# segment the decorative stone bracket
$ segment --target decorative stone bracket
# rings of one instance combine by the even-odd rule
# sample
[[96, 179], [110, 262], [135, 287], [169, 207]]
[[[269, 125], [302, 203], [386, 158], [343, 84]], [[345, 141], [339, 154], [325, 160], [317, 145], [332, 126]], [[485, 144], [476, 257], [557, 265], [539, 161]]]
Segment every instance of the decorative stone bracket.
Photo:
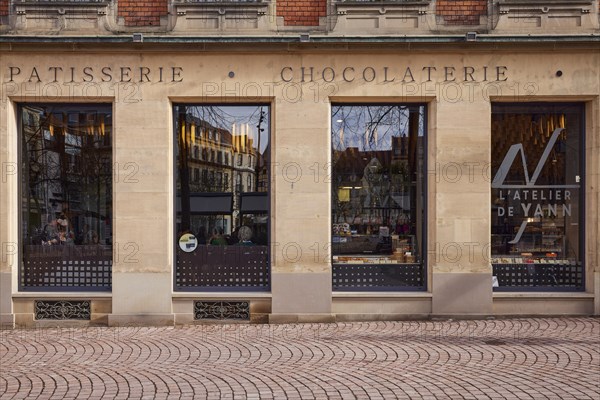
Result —
[[181, 0], [173, 0], [173, 8], [176, 18], [173, 31], [181, 33], [199, 31], [208, 33], [217, 31], [223, 33], [236, 33], [240, 32], [265, 33], [271, 29], [274, 18], [267, 18], [271, 14], [270, 9], [271, 3], [267, 1], [256, 0], [244, 1], [221, 1]]
[[434, 12], [430, 10], [431, 0], [372, 1], [350, 0], [339, 0], [332, 2], [335, 10], [331, 28], [335, 33], [368, 35], [391, 34], [422, 34], [430, 31], [430, 25], [434, 20]]
[[497, 32], [526, 33], [552, 33], [577, 30], [583, 32], [599, 29], [598, 19], [596, 15], [598, 11], [598, 0], [499, 0], [497, 22], [495, 29]]

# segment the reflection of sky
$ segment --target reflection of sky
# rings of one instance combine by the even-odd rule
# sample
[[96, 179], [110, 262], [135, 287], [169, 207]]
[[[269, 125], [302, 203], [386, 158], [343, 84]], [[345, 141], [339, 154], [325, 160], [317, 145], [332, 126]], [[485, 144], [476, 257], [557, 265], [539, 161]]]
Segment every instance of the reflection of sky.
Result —
[[188, 113], [209, 123], [214, 126], [228, 131], [232, 133], [234, 123], [236, 134], [240, 134], [240, 127], [248, 125], [248, 136], [254, 140], [254, 146], [258, 145], [259, 140], [258, 131], [258, 126], [262, 110], [264, 112], [260, 135], [260, 152], [263, 153], [268, 145], [270, 126], [270, 110], [268, 105], [220, 105], [218, 106], [193, 106], [187, 107]]
[[[392, 146], [392, 137], [409, 136], [409, 108], [405, 106], [383, 105], [360, 106], [345, 105], [347, 106], [333, 106], [332, 111], [332, 144], [334, 149], [343, 150], [349, 147], [355, 147], [362, 151], [369, 151], [390, 150]], [[419, 136], [424, 135], [424, 116], [423, 107], [418, 107], [419, 117]], [[412, 113], [416, 112], [417, 107], [411, 107]]]

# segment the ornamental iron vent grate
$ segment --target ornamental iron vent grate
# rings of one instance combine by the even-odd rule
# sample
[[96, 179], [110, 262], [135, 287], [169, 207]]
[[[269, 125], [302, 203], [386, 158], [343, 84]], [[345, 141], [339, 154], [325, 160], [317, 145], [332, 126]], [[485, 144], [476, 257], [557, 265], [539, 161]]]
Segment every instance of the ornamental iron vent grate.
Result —
[[549, 264], [541, 263], [519, 264], [492, 264], [493, 270], [493, 275], [497, 277], [499, 288], [516, 288], [531, 287], [540, 290], [547, 290], [564, 288], [577, 289], [584, 289], [583, 276], [583, 267], [581, 263], [573, 264]]
[[91, 302], [86, 300], [85, 301], [37, 300], [34, 303], [35, 320], [91, 320]]
[[250, 316], [250, 303], [246, 301], [230, 302], [232, 301], [194, 301], [194, 320], [225, 320], [229, 319], [240, 320], [249, 320]]
[[334, 290], [389, 290], [393, 288], [408, 288], [423, 289], [425, 285], [423, 268], [421, 264], [403, 264], [399, 266], [391, 264], [385, 264], [381, 265], [373, 264], [354, 265], [342, 264], [333, 264], [333, 269], [332, 273]]

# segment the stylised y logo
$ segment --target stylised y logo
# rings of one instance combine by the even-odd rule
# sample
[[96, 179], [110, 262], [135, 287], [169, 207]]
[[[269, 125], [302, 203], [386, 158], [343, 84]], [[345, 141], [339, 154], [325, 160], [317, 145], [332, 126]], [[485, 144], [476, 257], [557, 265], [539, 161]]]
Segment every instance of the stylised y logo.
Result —
[[[533, 175], [529, 178], [528, 165], [522, 143], [512, 145], [509, 149], [496, 174], [492, 182], [492, 188], [505, 189], [545, 188], [559, 189], [574, 188], [579, 188], [579, 185], [535, 185], [536, 182], [558, 138], [564, 127], [555, 129], [546, 146], [539, 160]], [[520, 152], [524, 173], [525, 185], [507, 185], [504, 183], [508, 174], [509, 170]], [[527, 225], [526, 219], [522, 223], [514, 239], [507, 243], [513, 244], [518, 243]]]

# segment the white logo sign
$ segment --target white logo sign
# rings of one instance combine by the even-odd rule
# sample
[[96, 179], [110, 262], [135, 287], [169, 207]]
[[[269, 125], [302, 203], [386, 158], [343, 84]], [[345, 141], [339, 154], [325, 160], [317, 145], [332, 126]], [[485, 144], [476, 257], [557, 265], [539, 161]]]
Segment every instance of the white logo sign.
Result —
[[[499, 189], [509, 189], [514, 191], [510, 197], [519, 200], [523, 199], [531, 200], [570, 200], [570, 191], [565, 189], [578, 189], [580, 185], [536, 185], [536, 182], [559, 136], [565, 128], [556, 128], [551, 136], [539, 160], [533, 175], [529, 178], [528, 166], [526, 156], [522, 143], [512, 145], [509, 149], [496, 174], [492, 182], [492, 188]], [[525, 185], [506, 185], [505, 181], [512, 165], [520, 153], [524, 172]], [[521, 203], [521, 208], [526, 216], [532, 210], [535, 216], [542, 216], [541, 206], [539, 204], [533, 211], [531, 208], [532, 204]], [[507, 243], [514, 244], [519, 242], [528, 222], [526, 218], [522, 223], [515, 237]], [[563, 205], [563, 215], [571, 215], [571, 210], [570, 206]], [[538, 192], [533, 189], [550, 189], [547, 194], [542, 191]], [[553, 211], [556, 215], [556, 204]], [[500, 197], [504, 199], [502, 192]], [[503, 209], [503, 213], [507, 212]]]

